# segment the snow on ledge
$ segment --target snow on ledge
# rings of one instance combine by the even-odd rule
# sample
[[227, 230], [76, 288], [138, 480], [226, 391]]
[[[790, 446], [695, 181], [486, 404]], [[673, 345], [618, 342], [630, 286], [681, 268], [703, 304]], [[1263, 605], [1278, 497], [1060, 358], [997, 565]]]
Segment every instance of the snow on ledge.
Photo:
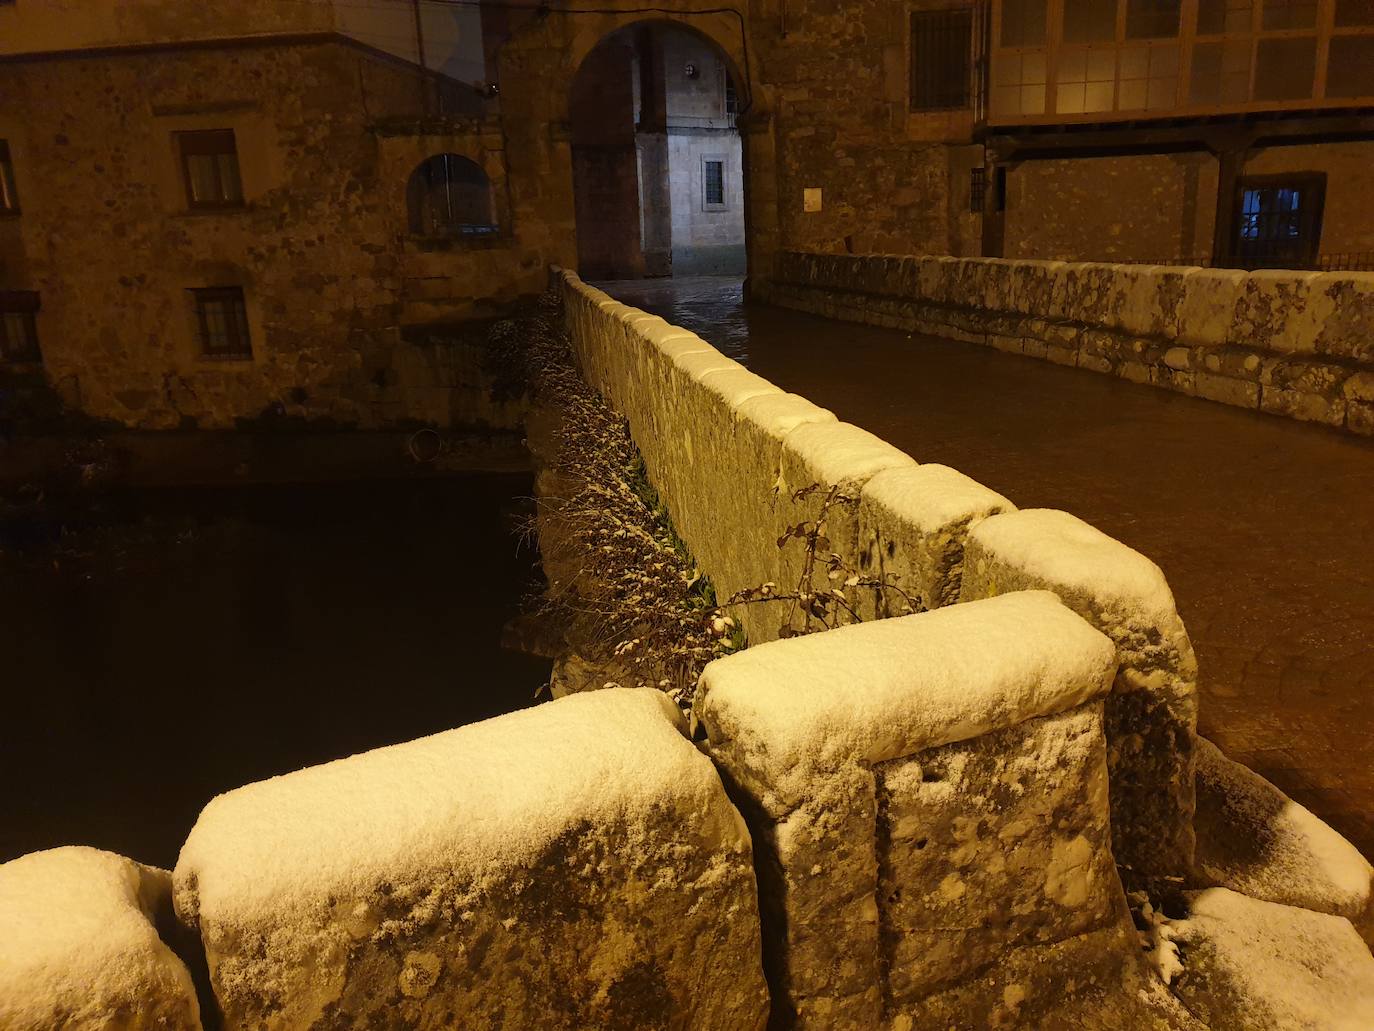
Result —
[[773, 815], [785, 814], [809, 796], [818, 780], [852, 762], [877, 763], [938, 745], [977, 737], [1033, 718], [1063, 711], [1108, 692], [1116, 669], [1116, 652], [1111, 642], [1046, 591], [1015, 593], [911, 616], [853, 625], [809, 636], [763, 644], [711, 663], [703, 673], [693, 717], [707, 729], [712, 752], [744, 779]]
[[686, 740], [681, 716], [666, 695], [651, 689], [609, 689], [573, 696], [422, 739], [379, 749], [244, 787], [214, 798], [204, 809], [183, 848], [174, 874], [178, 914], [185, 920], [227, 919], [235, 923], [280, 922], [285, 908], [316, 908], [334, 897], [362, 897], [378, 885], [437, 876], [481, 885], [530, 863], [560, 835], [580, 826], [645, 821], [652, 810], [676, 811], [695, 821], [723, 795], [715, 768]]
[[1058, 510], [1032, 509], [992, 516], [975, 526], [970, 535], [970, 545], [1054, 588], [1099, 599], [1122, 613], [1132, 614], [1148, 625], [1168, 627], [1178, 620], [1174, 598], [1162, 571], [1153, 561], [1073, 515]]
[[141, 1015], [140, 1027], [158, 1027], [173, 1031], [200, 1029], [199, 1009], [189, 972], [159, 937], [151, 921], [158, 904], [171, 891], [167, 874], [112, 853], [86, 847], [66, 847], [30, 854], [0, 865], [0, 1029], [107, 1027], [119, 1012]]
[[865, 486], [863, 496], [866, 501], [879, 505], [911, 524], [919, 533], [932, 534], [973, 518], [1017, 510], [1009, 500], [962, 473], [944, 465], [927, 464], [912, 468], [897, 468], [878, 473]]

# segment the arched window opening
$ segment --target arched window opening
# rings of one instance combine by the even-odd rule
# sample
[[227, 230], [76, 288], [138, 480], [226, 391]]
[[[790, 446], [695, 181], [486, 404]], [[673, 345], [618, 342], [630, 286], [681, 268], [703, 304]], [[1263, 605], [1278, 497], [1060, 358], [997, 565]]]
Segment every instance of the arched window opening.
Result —
[[410, 227], [412, 233], [424, 236], [458, 236], [494, 234], [498, 231], [493, 210], [491, 183], [485, 172], [474, 162], [462, 156], [448, 153], [431, 156], [412, 173], [407, 189]]

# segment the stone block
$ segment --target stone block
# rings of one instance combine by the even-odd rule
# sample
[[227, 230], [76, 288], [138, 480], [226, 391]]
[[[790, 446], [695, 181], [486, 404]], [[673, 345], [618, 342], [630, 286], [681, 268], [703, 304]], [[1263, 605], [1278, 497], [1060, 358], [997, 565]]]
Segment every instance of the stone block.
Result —
[[1330, 299], [1314, 288], [1321, 274], [1272, 270], [1261, 270], [1248, 274], [1238, 302], [1228, 340], [1237, 347], [1283, 353], [1313, 353], [1332, 305]]
[[1374, 272], [1356, 273], [1345, 272], [1320, 274], [1312, 283], [1313, 291], [1321, 296], [1330, 307], [1316, 338], [1315, 349], [1317, 353], [1367, 363], [1374, 362]]
[[171, 875], [111, 853], [84, 847], [65, 847], [24, 856], [0, 865], [0, 1027], [8, 1031], [103, 1031], [112, 1027], [134, 1031], [200, 1031], [200, 1008], [188, 970], [159, 936], [154, 924], [160, 914], [170, 914]]
[[1347, 404], [1346, 428], [1352, 432], [1364, 436], [1374, 436], [1374, 403], [1351, 400]]
[[1180, 344], [1189, 347], [1221, 347], [1227, 343], [1247, 277], [1245, 271], [1224, 269], [1194, 269], [1184, 276], [1182, 282], [1182, 296], [1179, 303], [1176, 338]]
[[616, 689], [569, 696], [522, 712], [275, 778], [219, 796], [206, 807], [184, 847], [174, 875], [177, 913], [200, 931], [225, 1028], [451, 1027], [456, 1014], [474, 1027], [607, 1028], [654, 1026], [763, 1029], [769, 1006], [761, 968], [756, 895], [749, 836], [710, 763], [686, 740], [675, 706], [657, 691]]
[[989, 517], [973, 527], [967, 537], [960, 599], [970, 601], [1028, 589], [1052, 589], [1073, 610], [1116, 642], [1121, 664], [1106, 709], [1114, 850], [1119, 862], [1143, 873], [1181, 876], [1191, 871], [1193, 854], [1194, 750], [1197, 698], [1197, 667], [1193, 649], [1161, 570], [1149, 559], [1066, 512], [1026, 510]]
[[1263, 387], [1259, 406], [1263, 411], [1300, 420], [1320, 423], [1339, 428], [1345, 424], [1347, 416], [1347, 402], [1341, 399], [1334, 399], [1323, 395], [1272, 387]]
[[1258, 774], [1224, 756], [1214, 744], [1199, 737], [1197, 769], [1197, 872], [1207, 883], [1231, 889], [1252, 898], [1345, 917], [1369, 940], [1374, 940], [1374, 869], [1350, 842]]
[[[1116, 921], [1121, 897], [1110, 854], [1100, 697], [1112, 679], [1115, 657], [1110, 643], [1046, 592], [1031, 592], [757, 646], [709, 665], [697, 691], [693, 720], [706, 732], [708, 749], [736, 790], [756, 841], [767, 960], [780, 1026], [868, 1031], [946, 987], [970, 983], [1014, 946], [1049, 945]], [[1098, 958], [1116, 966], [1117, 955]]]
[[1194, 378], [1194, 396], [1239, 407], [1254, 408], [1259, 407], [1260, 385], [1256, 382], [1247, 380], [1235, 379], [1229, 376], [1205, 371], [1197, 371]]
[[[972, 524], [991, 515], [1016, 510], [1009, 500], [947, 466], [932, 464], [908, 468], [896, 468], [878, 473], [862, 489], [859, 512], [860, 569], [872, 576], [896, 575], [898, 586], [928, 611], [957, 601], [962, 573], [965, 540]], [[879, 606], [882, 615], [892, 615], [891, 608]]]
[[1170, 987], [1191, 1012], [1211, 1028], [1260, 1029], [1322, 1029], [1326, 1031], [1357, 1031], [1374, 1026], [1374, 956], [1345, 918], [1252, 899], [1223, 888], [1185, 894], [1187, 915], [1166, 925], [1169, 938], [1179, 950], [1182, 964]]

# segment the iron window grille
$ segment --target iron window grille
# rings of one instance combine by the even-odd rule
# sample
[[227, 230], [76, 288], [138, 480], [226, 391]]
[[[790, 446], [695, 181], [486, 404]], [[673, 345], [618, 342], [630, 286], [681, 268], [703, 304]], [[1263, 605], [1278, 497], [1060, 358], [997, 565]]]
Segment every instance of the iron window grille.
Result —
[[1238, 189], [1234, 257], [1240, 266], [1250, 268], [1313, 268], [1317, 266], [1324, 204], [1326, 177], [1321, 173], [1243, 178]]
[[910, 106], [912, 111], [956, 110], [970, 107], [972, 99], [972, 66], [973, 12], [971, 8], [916, 12], [911, 13]]
[[202, 355], [208, 358], [223, 359], [244, 359], [253, 357], [243, 293], [240, 287], [193, 288]]
[[970, 187], [970, 199], [969, 210], [974, 213], [983, 213], [985, 205], [987, 180], [985, 168], [979, 167], [971, 170]]
[[28, 363], [41, 361], [41, 354], [38, 343], [35, 315], [39, 308], [39, 294], [31, 291], [0, 291], [0, 363]]
[[725, 210], [727, 206], [726, 201], [725, 185], [724, 158], [703, 158], [702, 166], [703, 172], [703, 205], [705, 210]]
[[13, 166], [9, 146], [7, 140], [0, 140], [0, 212], [17, 212], [19, 208], [18, 198]]
[[177, 132], [176, 136], [181, 159], [188, 206], [195, 209], [237, 207], [244, 203], [234, 130], [230, 129]]

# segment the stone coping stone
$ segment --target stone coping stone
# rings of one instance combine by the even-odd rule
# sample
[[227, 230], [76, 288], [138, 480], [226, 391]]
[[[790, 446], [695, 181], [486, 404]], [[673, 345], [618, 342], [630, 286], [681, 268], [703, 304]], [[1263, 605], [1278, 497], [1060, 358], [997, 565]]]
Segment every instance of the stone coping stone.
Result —
[[576, 695], [462, 728], [296, 772], [220, 795], [205, 808], [183, 849], [175, 872], [176, 912], [200, 931], [226, 1028], [295, 1029], [347, 1026], [451, 1027], [454, 1013], [476, 1026], [569, 1028], [671, 1025], [682, 1028], [761, 1027], [767, 1013], [750, 838], [710, 762], [686, 739], [681, 714], [656, 690], [613, 689]]
[[1187, 917], [1167, 922], [1164, 930], [1178, 952], [1181, 969], [1172, 979], [1171, 988], [1193, 1014], [1217, 1031], [1231, 1031], [1367, 1031], [1374, 1026], [1374, 956], [1349, 921], [1340, 917], [1253, 899], [1222, 887], [1186, 894]]
[[1197, 755], [1197, 865], [1199, 874], [1211, 882], [1257, 899], [1347, 917], [1367, 940], [1374, 940], [1374, 901], [1370, 893], [1374, 867], [1341, 835], [1258, 774], [1224, 756], [1214, 744], [1199, 737]]
[[170, 905], [171, 875], [108, 852], [86, 847], [64, 847], [33, 853], [0, 865], [0, 1027], [7, 1031], [92, 1031], [116, 1028], [125, 1031], [200, 1031], [200, 1011], [190, 973], [155, 930], [156, 915]]
[[783, 816], [805, 801], [815, 784], [856, 762], [870, 765], [937, 745], [968, 739], [1077, 706], [1107, 691], [1116, 669], [1115, 650], [1109, 641], [1047, 592], [1025, 592], [915, 615], [848, 626], [818, 634], [759, 645], [711, 663], [702, 675], [694, 710], [694, 721], [705, 727], [714, 755], [773, 818]]

